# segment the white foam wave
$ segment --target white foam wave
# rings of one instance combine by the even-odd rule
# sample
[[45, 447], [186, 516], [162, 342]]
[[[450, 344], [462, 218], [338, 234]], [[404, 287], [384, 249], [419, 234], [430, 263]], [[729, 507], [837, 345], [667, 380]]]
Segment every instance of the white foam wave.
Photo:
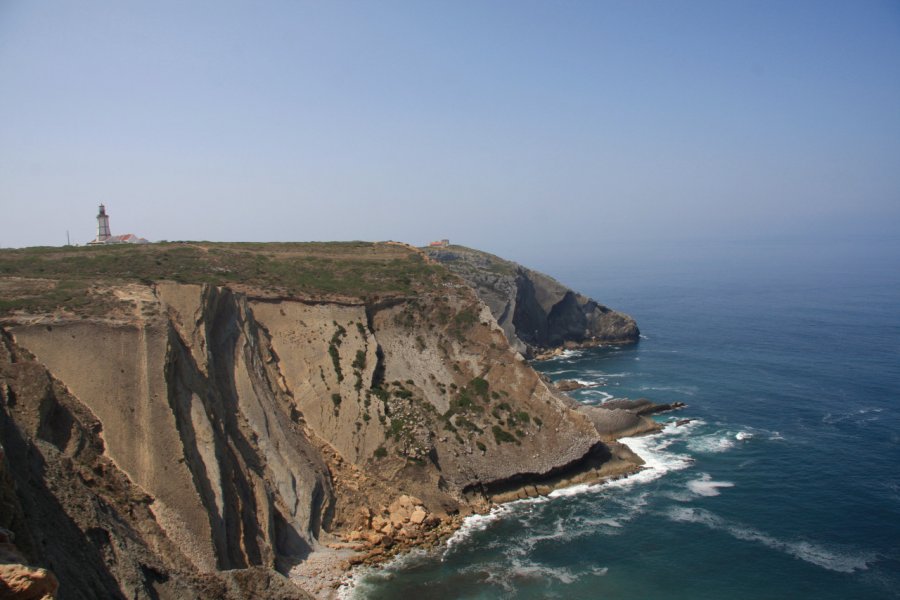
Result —
[[466, 517], [460, 527], [447, 539], [444, 557], [455, 548], [476, 533], [487, 529], [493, 523], [505, 517], [534, 505], [549, 501], [549, 497], [540, 496], [536, 497], [518, 500], [494, 506], [487, 514], [476, 514]]
[[666, 423], [662, 433], [669, 436], [690, 437], [694, 430], [699, 428], [707, 424], [703, 419], [690, 419], [680, 425], [678, 424], [681, 419], [671, 417]]
[[[821, 421], [826, 424], [833, 425], [847, 421], [849, 421], [854, 424], [861, 424], [876, 421], [880, 418], [878, 414], [882, 412], [883, 408], [867, 407], [835, 415], [829, 412], [822, 417]], [[875, 415], [866, 417], [866, 415], [874, 415]]]
[[548, 495], [549, 498], [569, 497], [579, 495], [586, 492], [599, 489], [604, 484], [600, 483], [596, 483], [594, 484], [580, 484], [565, 488], [558, 489], [551, 491]]
[[561, 567], [550, 567], [527, 561], [514, 560], [510, 563], [509, 576], [516, 579], [532, 579], [541, 581], [545, 581], [549, 579], [554, 579], [563, 584], [572, 584], [578, 580], [579, 576], [569, 569]]
[[459, 528], [447, 539], [446, 544], [447, 552], [459, 544], [473, 535], [474, 533], [486, 530], [492, 523], [500, 519], [503, 514], [508, 511], [501, 510], [507, 505], [501, 505], [492, 509], [489, 513], [471, 515], [465, 519]]
[[349, 578], [343, 581], [336, 591], [336, 597], [340, 600], [353, 600], [354, 594], [359, 586], [363, 576], [363, 569], [358, 569], [353, 571]]
[[714, 530], [723, 531], [740, 540], [755, 542], [828, 570], [844, 573], [851, 573], [858, 570], [866, 570], [877, 558], [874, 553], [861, 553], [857, 551], [834, 548], [807, 541], [785, 541], [765, 533], [737, 523], [731, 523], [707, 510], [695, 508], [676, 507], [669, 510], [665, 516], [674, 521], [701, 524]]
[[697, 496], [687, 491], [681, 491], [667, 490], [669, 491], [662, 492], [661, 495], [666, 498], [673, 500], [677, 502], [685, 503], [692, 502]]
[[398, 555], [378, 567], [366, 566], [360, 566], [350, 571], [348, 576], [344, 577], [336, 591], [336, 597], [340, 600], [352, 600], [359, 597], [366, 598], [367, 580], [371, 578], [377, 581], [383, 581], [393, 578], [395, 572], [405, 569], [430, 558], [429, 553], [422, 549], [414, 549], [408, 552]]
[[735, 439], [727, 432], [718, 432], [692, 438], [687, 442], [687, 447], [692, 451], [704, 453], [719, 453], [727, 451], [735, 446]]
[[582, 575], [568, 568], [544, 565], [519, 556], [506, 556], [504, 562], [492, 562], [488, 565], [483, 563], [475, 564], [462, 568], [461, 572], [476, 576], [486, 584], [499, 587], [509, 594], [515, 594], [518, 585], [524, 580], [530, 582], [544, 582], [548, 580], [555, 580], [560, 583], [566, 585], [576, 582]]
[[[522, 580], [538, 582], [553, 580], [565, 585], [574, 583], [587, 574], [577, 569], [544, 564], [534, 558], [535, 547], [542, 543], [566, 543], [576, 536], [586, 533], [583, 527], [573, 528], [569, 518], [558, 518], [553, 528], [547, 532], [540, 526], [532, 528], [525, 517], [522, 530], [526, 532], [534, 530], [545, 532], [530, 535], [514, 544], [504, 544], [501, 549], [502, 557], [501, 561], [491, 561], [487, 565], [483, 563], [468, 566], [462, 571], [475, 574], [484, 579], [485, 583], [498, 586], [510, 593], [515, 593], [516, 589], [522, 585]], [[594, 575], [605, 574], [603, 568], [594, 567], [589, 573]]]
[[745, 431], [740, 431], [735, 435], [735, 439], [736, 439], [740, 441], [744, 441], [749, 440], [753, 438], [753, 434]]
[[[648, 493], [644, 492], [636, 496], [615, 494], [605, 497], [608, 514], [601, 517], [582, 517], [577, 520], [578, 527], [587, 531], [609, 535], [617, 534], [630, 521], [643, 512], [648, 503]], [[620, 510], [616, 511], [616, 504]]]
[[595, 524], [598, 525], [619, 529], [624, 527], [624, 524], [621, 520], [613, 518], [604, 518], [595, 520]]
[[643, 469], [634, 475], [607, 483], [607, 487], [618, 488], [628, 488], [640, 483], [645, 483], [656, 480], [671, 471], [681, 470], [687, 468], [694, 462], [690, 456], [664, 451], [674, 440], [664, 438], [665, 434], [672, 433], [670, 426], [666, 426], [660, 434], [649, 436], [623, 438], [618, 441], [625, 444], [644, 461]]
[[[520, 512], [531, 505], [550, 501], [556, 499], [597, 492], [606, 489], [628, 489], [634, 486], [656, 480], [669, 472], [686, 469], [693, 464], [693, 459], [688, 455], [673, 452], [666, 450], [672, 443], [690, 434], [692, 430], [705, 424], [702, 420], [698, 419], [678, 427], [674, 421], [667, 423], [661, 432], [653, 435], [619, 439], [644, 461], [642, 470], [630, 476], [612, 481], [590, 484], [581, 484], [552, 491], [547, 496], [518, 500], [493, 507], [487, 514], [473, 515], [466, 518], [459, 529], [447, 540], [444, 556], [446, 556], [472, 535], [485, 530], [493, 523], [509, 515]], [[640, 511], [646, 503], [645, 493], [637, 498], [629, 498], [627, 514], [617, 517], [606, 517], [596, 521], [595, 525], [605, 525], [612, 528], [620, 527]]]
[[581, 373], [588, 376], [593, 377], [604, 379], [609, 378], [623, 378], [631, 376], [633, 374], [631, 372], [609, 373], [599, 370], [581, 370]]
[[601, 403], [605, 402], [614, 398], [614, 396], [606, 391], [600, 390], [591, 389], [589, 390], [581, 390], [581, 396], [590, 396], [590, 403]]
[[676, 393], [689, 396], [693, 396], [697, 393], [698, 389], [696, 386], [642, 386], [638, 389], [642, 391], [656, 391]]
[[712, 497], [720, 495], [719, 488], [725, 488], [734, 487], [734, 483], [725, 481], [714, 481], [709, 474], [703, 473], [700, 478], [689, 481], [686, 484], [687, 488], [696, 495], [701, 496]]

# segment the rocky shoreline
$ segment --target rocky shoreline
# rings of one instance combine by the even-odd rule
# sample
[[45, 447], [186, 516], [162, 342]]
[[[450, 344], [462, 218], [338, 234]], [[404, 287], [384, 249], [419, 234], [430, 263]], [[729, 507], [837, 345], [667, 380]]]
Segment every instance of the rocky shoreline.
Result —
[[563, 350], [635, 343], [639, 340], [640, 332], [634, 319], [627, 315], [611, 309], [570, 289], [551, 277], [488, 253], [460, 246], [422, 249], [431, 259], [447, 267], [469, 285], [489, 308], [513, 348], [527, 358], [550, 357]]
[[639, 343], [639, 337], [626, 337], [619, 339], [597, 339], [595, 338], [577, 342], [570, 341], [560, 346], [537, 352], [535, 352], [531, 360], [536, 361], [544, 361], [560, 357], [566, 352], [590, 349], [590, 348], [620, 346], [627, 346]]
[[[647, 416], [683, 409], [686, 405], [680, 402], [657, 404], [645, 398], [635, 400], [623, 399], [612, 400], [599, 407], [578, 405], [577, 409], [587, 415], [606, 439], [602, 445], [608, 452], [592, 457], [595, 463], [577, 472], [548, 477], [546, 481], [518, 487], [513, 490], [486, 494], [491, 502], [482, 510], [473, 513], [437, 516], [428, 513], [422, 501], [413, 496], [402, 495], [389, 506], [380, 508], [379, 515], [368, 509], [360, 509], [355, 529], [349, 535], [326, 544], [291, 571], [290, 578], [320, 600], [332, 600], [338, 597], [339, 587], [351, 585], [361, 568], [376, 567], [412, 550], [432, 550], [445, 543], [462, 525], [467, 517], [477, 514], [485, 514], [498, 505], [519, 500], [547, 495], [556, 490], [587, 484], [597, 484], [627, 477], [642, 470], [643, 460], [626, 445], [615, 441], [622, 438], [656, 434], [664, 427]], [[622, 420], [626, 413], [634, 418]]]
[[[460, 527], [466, 517], [505, 502], [547, 494], [556, 489], [627, 475], [640, 469], [641, 459], [615, 439], [658, 428], [641, 407], [584, 408], [534, 371], [527, 359], [547, 349], [636, 341], [640, 335], [634, 320], [529, 269], [471, 249], [454, 248], [432, 261], [410, 247], [359, 242], [350, 244], [264, 244], [253, 247], [208, 243], [149, 246], [103, 266], [75, 248], [39, 254], [0, 253], [11, 273], [33, 275], [30, 280], [0, 278], [10, 299], [0, 317], [0, 430], [16, 500], [29, 508], [20, 522], [0, 523], [14, 534], [30, 563], [48, 568], [71, 598], [111, 597], [308, 598], [297, 582], [328, 598], [353, 565], [377, 564], [409, 549], [438, 545]], [[75, 275], [92, 301], [61, 300], [53, 292]], [[335, 278], [322, 287], [318, 278], [321, 263]], [[179, 281], [168, 279], [166, 263], [179, 263]]]

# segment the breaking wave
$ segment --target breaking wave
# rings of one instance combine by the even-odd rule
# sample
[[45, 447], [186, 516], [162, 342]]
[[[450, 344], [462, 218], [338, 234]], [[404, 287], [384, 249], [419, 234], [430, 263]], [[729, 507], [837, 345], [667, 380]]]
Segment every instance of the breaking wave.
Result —
[[719, 453], [727, 451], [735, 446], [736, 437], [728, 432], [719, 431], [710, 434], [698, 436], [690, 439], [687, 443], [687, 448], [695, 452], [704, 453]]
[[686, 485], [689, 490], [696, 495], [701, 496], [712, 497], [720, 495], [719, 488], [727, 488], [734, 487], [734, 483], [725, 481], [714, 481], [709, 474], [703, 473], [700, 478], [688, 481]]
[[668, 447], [675, 441], [676, 437], [685, 434], [703, 421], [695, 421], [678, 428], [674, 423], [667, 424], [659, 434], [638, 437], [622, 438], [619, 441], [625, 444], [643, 460], [645, 464], [642, 470], [635, 474], [625, 478], [609, 482], [604, 485], [613, 488], [627, 488], [642, 483], [646, 483], [658, 479], [669, 472], [688, 468], [693, 462], [693, 458], [688, 455], [667, 451]]
[[736, 539], [759, 543], [771, 549], [782, 552], [809, 563], [831, 571], [849, 573], [866, 569], [878, 559], [874, 554], [828, 547], [821, 544], [807, 541], [785, 541], [755, 529], [736, 523], [730, 522], [705, 509], [680, 507], [673, 507], [665, 515], [671, 520], [677, 522], [701, 524], [711, 529], [727, 533]]

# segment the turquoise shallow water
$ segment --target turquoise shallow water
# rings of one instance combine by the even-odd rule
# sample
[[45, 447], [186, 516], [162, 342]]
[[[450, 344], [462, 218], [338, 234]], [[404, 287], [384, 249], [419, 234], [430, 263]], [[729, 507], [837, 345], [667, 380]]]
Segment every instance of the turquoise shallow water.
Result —
[[573, 489], [547, 498], [506, 505], [488, 516], [472, 519], [447, 546], [431, 553], [415, 553], [361, 577], [346, 595], [361, 598], [584, 598], [638, 599], [675, 598], [900, 598], [900, 282], [891, 255], [857, 265], [814, 258], [800, 264], [675, 269], [657, 273], [603, 273], [593, 269], [573, 270], [565, 281], [636, 317], [645, 336], [637, 346], [579, 352], [535, 366], [555, 379], [575, 378], [603, 385], [572, 394], [581, 402], [598, 403], [610, 397], [646, 397], [659, 402], [684, 401], [690, 406], [677, 416], [695, 419], [688, 427], [668, 426], [662, 434], [629, 442], [650, 467], [638, 476], [609, 485]]

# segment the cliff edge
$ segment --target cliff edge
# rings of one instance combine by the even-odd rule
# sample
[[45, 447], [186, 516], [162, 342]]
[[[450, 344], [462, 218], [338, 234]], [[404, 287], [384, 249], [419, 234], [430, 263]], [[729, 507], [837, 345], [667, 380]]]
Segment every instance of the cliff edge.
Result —
[[530, 358], [552, 349], [563, 347], [581, 347], [606, 344], [625, 344], [638, 342], [640, 332], [634, 320], [629, 316], [611, 309], [564, 286], [553, 278], [488, 253], [460, 246], [424, 247], [424, 252], [431, 258], [446, 266], [473, 287], [481, 299], [489, 308], [514, 348]]

